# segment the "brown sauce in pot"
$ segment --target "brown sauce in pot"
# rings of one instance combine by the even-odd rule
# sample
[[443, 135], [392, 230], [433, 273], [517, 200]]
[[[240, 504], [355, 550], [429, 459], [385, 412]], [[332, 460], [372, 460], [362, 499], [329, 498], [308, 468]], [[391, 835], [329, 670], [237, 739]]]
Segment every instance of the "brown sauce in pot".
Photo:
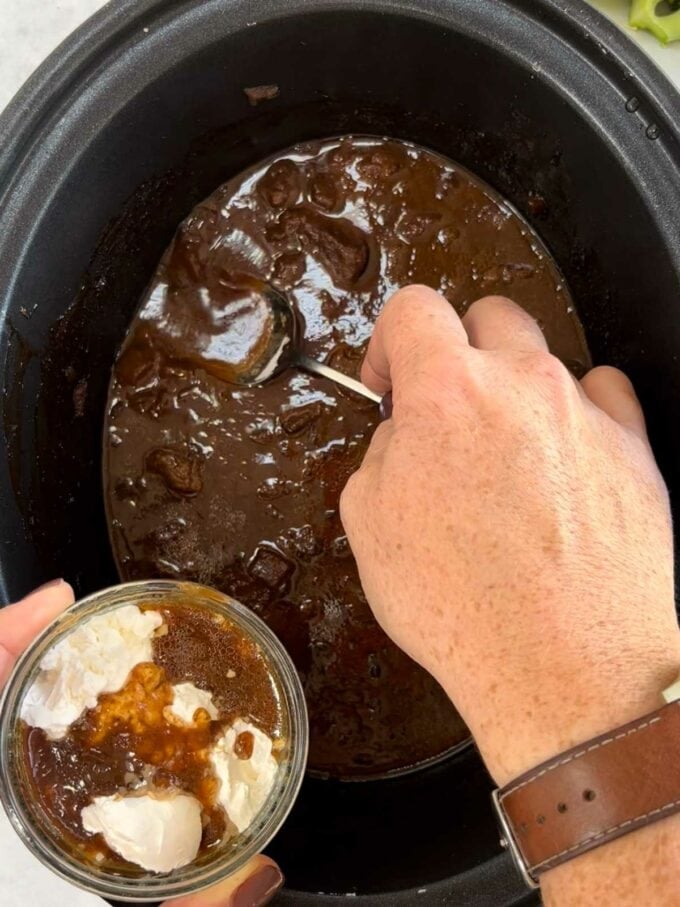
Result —
[[122, 578], [166, 577], [199, 581], [234, 596], [262, 616], [287, 646], [303, 679], [311, 723], [310, 768], [341, 777], [370, 776], [396, 770], [436, 757], [466, 738], [467, 730], [438, 684], [387, 640], [370, 613], [338, 513], [339, 495], [348, 477], [359, 466], [377, 422], [377, 408], [322, 379], [292, 370], [257, 388], [234, 387], [204, 372], [195, 361], [223, 336], [229, 307], [249, 276], [261, 277], [289, 295], [304, 323], [305, 352], [356, 377], [374, 322], [387, 297], [401, 286], [419, 281], [440, 290], [461, 314], [479, 296], [498, 293], [512, 297], [540, 321], [553, 351], [577, 372], [588, 367], [588, 353], [569, 293], [548, 253], [530, 228], [494, 191], [451, 161], [424, 149], [393, 140], [349, 137], [297, 146], [232, 179], [192, 211], [163, 258], [125, 342], [111, 383], [104, 447], [105, 492], [114, 552]]

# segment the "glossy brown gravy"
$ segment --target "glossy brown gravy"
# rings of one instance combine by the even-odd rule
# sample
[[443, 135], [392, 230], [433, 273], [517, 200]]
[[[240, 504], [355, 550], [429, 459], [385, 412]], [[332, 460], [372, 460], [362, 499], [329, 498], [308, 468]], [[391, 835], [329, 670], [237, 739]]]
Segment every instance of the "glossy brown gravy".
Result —
[[311, 716], [310, 768], [338, 776], [369, 776], [400, 769], [433, 758], [465, 739], [468, 731], [438, 684], [389, 642], [370, 614], [338, 513], [339, 495], [348, 477], [358, 468], [377, 422], [377, 407], [319, 378], [290, 370], [263, 386], [248, 389], [229, 386], [193, 364], [223, 332], [230, 305], [248, 274], [266, 280], [288, 293], [305, 324], [305, 351], [356, 377], [373, 324], [387, 297], [404, 284], [422, 282], [440, 290], [461, 314], [478, 297], [496, 292], [513, 298], [540, 321], [553, 351], [578, 372], [589, 364], [583, 334], [561, 276], [535, 234], [497, 194], [459, 166], [427, 150], [393, 140], [347, 137], [290, 148], [226, 183], [191, 213], [163, 258], [124, 344], [111, 384], [104, 447], [104, 482], [113, 548], [122, 578], [166, 577], [196, 580], [231, 594], [262, 616], [287, 646], [302, 677]]

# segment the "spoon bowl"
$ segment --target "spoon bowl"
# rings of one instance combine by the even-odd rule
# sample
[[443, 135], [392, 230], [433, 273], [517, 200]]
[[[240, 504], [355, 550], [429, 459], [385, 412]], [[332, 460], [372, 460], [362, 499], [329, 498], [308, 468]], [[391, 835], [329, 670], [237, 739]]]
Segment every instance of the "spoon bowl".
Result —
[[285, 370], [297, 364], [302, 336], [300, 320], [286, 296], [271, 285], [255, 279], [248, 279], [248, 286], [252, 291], [252, 301], [250, 311], [245, 313], [235, 327], [246, 333], [252, 333], [248, 354], [230, 369], [232, 375], [226, 379], [232, 383], [247, 386], [255, 386], [275, 377]]
[[[299, 318], [287, 296], [270, 284], [249, 276], [243, 283], [249, 292], [248, 298], [239, 302], [230, 320], [228, 335], [232, 338], [224, 344], [217, 344], [215, 349], [230, 349], [229, 361], [213, 356], [205, 359], [204, 368], [216, 376], [233, 384], [251, 387], [272, 379], [290, 367], [296, 367], [328, 379], [378, 404], [383, 399], [360, 382], [325, 364], [304, 355], [301, 350], [303, 334]], [[246, 351], [240, 358], [234, 359], [233, 349]]]

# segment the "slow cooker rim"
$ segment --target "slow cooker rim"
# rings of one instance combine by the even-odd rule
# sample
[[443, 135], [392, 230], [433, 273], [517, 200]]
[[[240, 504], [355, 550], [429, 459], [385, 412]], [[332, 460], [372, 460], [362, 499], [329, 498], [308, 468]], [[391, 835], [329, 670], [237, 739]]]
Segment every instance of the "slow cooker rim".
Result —
[[[186, 0], [111, 0], [65, 39], [32, 74], [0, 114], [0, 134], [4, 138], [0, 150], [0, 203], [11, 188], [12, 177], [40, 137], [41, 126], [47, 125], [50, 113], [74, 91], [101, 62], [103, 54], [152, 25], [155, 19], [187, 4]], [[655, 111], [654, 123], [662, 123], [663, 140], [668, 147], [672, 136], [674, 156], [680, 168], [680, 95], [668, 78], [644, 52], [610, 20], [583, 0], [573, 0], [568, 10], [557, 0], [502, 0], [544, 27], [550, 18], [556, 30], [563, 28], [583, 54], [599, 54], [598, 64], [615, 63], [620, 70], [619, 76], [630, 80], [638, 96], [644, 93], [646, 106]], [[424, 14], [424, 5], [408, 0], [289, 0], [283, 8], [270, 3], [269, 18], [294, 15], [308, 11], [373, 11]], [[433, 13], [445, 14], [452, 0], [430, 0]], [[236, 8], [242, 5], [242, 0], [226, 0]]]
[[[335, 902], [345, 904], [349, 903], [364, 907], [416, 907], [424, 893], [429, 896], [427, 903], [434, 903], [429, 899], [440, 897], [442, 905], [454, 903], [446, 898], [457, 897], [466, 899], [455, 902], [476, 907], [475, 903], [470, 899], [470, 891], [483, 884], [489, 887], [490, 880], [500, 889], [507, 880], [517, 878], [517, 872], [508, 853], [504, 852], [452, 879], [447, 879], [418, 888], [402, 889], [374, 894], [355, 895], [351, 893], [331, 892], [310, 892], [284, 888], [277, 898], [275, 903], [284, 907], [320, 907], [318, 897], [323, 896], [324, 907]], [[528, 889], [524, 892], [512, 897], [512, 901], [505, 902], [505, 907], [529, 907], [536, 904], [536, 893]], [[478, 907], [490, 907], [491, 901], [485, 901]]]

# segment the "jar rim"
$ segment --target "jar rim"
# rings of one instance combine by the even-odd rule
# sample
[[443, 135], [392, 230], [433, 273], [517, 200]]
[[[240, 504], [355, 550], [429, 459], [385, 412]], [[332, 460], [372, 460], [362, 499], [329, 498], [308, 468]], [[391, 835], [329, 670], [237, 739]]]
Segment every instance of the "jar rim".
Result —
[[[272, 630], [251, 610], [226, 594], [200, 584], [170, 580], [145, 580], [125, 583], [103, 589], [80, 599], [59, 615], [29, 646], [18, 659], [0, 699], [0, 800], [15, 830], [29, 850], [48, 868], [76, 886], [100, 896], [140, 902], [162, 900], [198, 891], [217, 883], [242, 868], [246, 862], [266, 847], [286, 819], [298, 795], [305, 772], [309, 741], [308, 719], [303, 688], [290, 656]], [[129, 604], [152, 603], [154, 599], [170, 604], [184, 603], [209, 609], [224, 616], [259, 646], [266, 660], [287, 728], [288, 758], [279, 768], [274, 788], [252, 824], [255, 828], [241, 847], [198, 865], [192, 863], [164, 875], [145, 875], [138, 878], [117, 876], [78, 859], [54, 838], [41, 829], [19, 788], [16, 772], [16, 737], [14, 730], [19, 719], [19, 709], [29, 682], [38, 670], [38, 664], [46, 651], [92, 616]]]

